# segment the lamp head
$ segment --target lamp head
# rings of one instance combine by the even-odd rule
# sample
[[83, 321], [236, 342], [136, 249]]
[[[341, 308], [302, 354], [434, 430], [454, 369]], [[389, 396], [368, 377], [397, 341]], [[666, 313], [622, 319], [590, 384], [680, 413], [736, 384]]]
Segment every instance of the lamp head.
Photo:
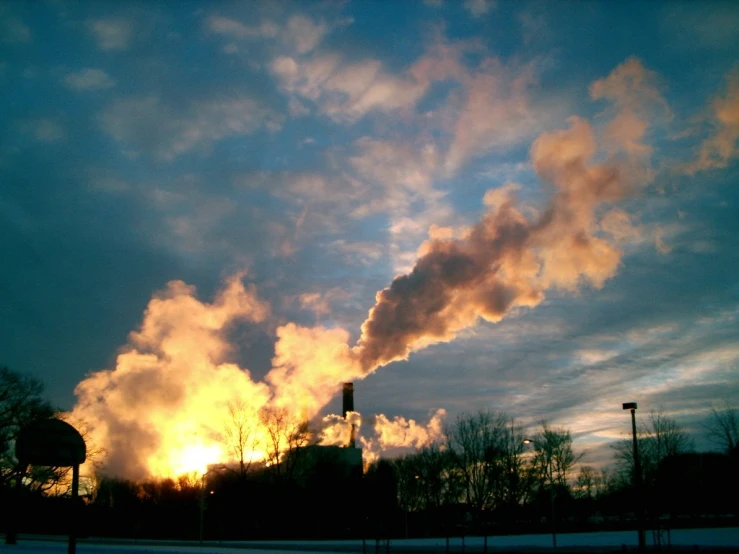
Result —
[[624, 410], [636, 410], [637, 408], [637, 403], [635, 402], [630, 402], [626, 403], [623, 403], [622, 406]]

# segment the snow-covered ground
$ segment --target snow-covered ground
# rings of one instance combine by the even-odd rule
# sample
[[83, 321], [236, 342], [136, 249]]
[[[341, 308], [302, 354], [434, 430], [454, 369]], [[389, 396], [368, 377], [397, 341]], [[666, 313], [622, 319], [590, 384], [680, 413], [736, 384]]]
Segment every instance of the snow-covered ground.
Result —
[[[246, 541], [207, 541], [203, 545], [150, 541], [137, 542], [126, 540], [106, 541], [80, 540], [77, 550], [81, 554], [92, 554], [98, 552], [110, 554], [173, 553], [189, 554], [293, 554], [304, 552], [315, 554], [328, 554], [333, 551], [332, 546], [347, 551], [362, 552], [362, 540], [340, 541], [269, 541], [252, 542]], [[691, 547], [695, 545], [702, 547], [739, 547], [739, 528], [673, 530], [668, 538], [673, 546]], [[636, 531], [558, 534], [556, 544], [560, 547], [612, 547], [620, 548], [623, 544], [633, 548], [637, 543]], [[66, 554], [67, 544], [60, 538], [54, 541], [42, 541], [35, 539], [25, 539], [21, 536], [17, 545], [11, 546], [0, 544], [0, 551], [10, 554]], [[552, 535], [516, 535], [488, 537], [488, 547], [493, 548], [552, 547]], [[390, 552], [402, 550], [404, 546], [419, 550], [426, 548], [443, 551], [446, 543], [445, 538], [429, 539], [392, 540]], [[463, 542], [467, 548], [479, 551], [483, 544], [483, 537], [466, 537]], [[449, 540], [451, 549], [458, 552], [461, 548], [463, 539], [454, 538]], [[652, 532], [647, 532], [647, 544], [654, 544], [656, 537]], [[374, 541], [367, 541], [367, 552], [373, 552], [375, 545]], [[662, 544], [667, 545], [668, 536], [665, 531], [662, 536]]]

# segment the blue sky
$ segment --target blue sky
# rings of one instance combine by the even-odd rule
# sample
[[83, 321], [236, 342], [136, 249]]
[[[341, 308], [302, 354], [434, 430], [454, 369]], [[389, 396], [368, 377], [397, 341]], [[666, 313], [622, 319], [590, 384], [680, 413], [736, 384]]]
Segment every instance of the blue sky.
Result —
[[[197, 288], [187, 294], [209, 304], [237, 272], [269, 312], [230, 320], [222, 335], [231, 347], [220, 361], [236, 363], [259, 381], [272, 369], [278, 330], [291, 322], [306, 328], [346, 329], [349, 347], [356, 344], [376, 294], [413, 268], [418, 257], [450, 236], [466, 245], [466, 234], [491, 208], [486, 191], [515, 185], [519, 212], [533, 229], [554, 198], [570, 195], [565, 211], [583, 215], [588, 238], [612, 248], [607, 266], [575, 255], [559, 241], [566, 223], [545, 231], [526, 250], [541, 264], [524, 276], [538, 297], [509, 304], [495, 323], [473, 309], [441, 343], [427, 327], [407, 343], [408, 360], [390, 362], [357, 383], [357, 408], [366, 418], [379, 413], [425, 421], [439, 408], [452, 420], [460, 411], [502, 409], [529, 423], [543, 418], [570, 427], [595, 464], [611, 456], [604, 446], [629, 428], [619, 403], [636, 400], [644, 411], [661, 408], [696, 432], [698, 446], [705, 446], [699, 427], [711, 404], [738, 396], [739, 226], [737, 143], [739, 136], [739, 11], [733, 2], [504, 2], [468, 1], [226, 2], [222, 3], [72, 2], [50, 1], [1, 3], [0, 9], [0, 220], [0, 363], [42, 378], [54, 402], [68, 410], [76, 403], [74, 388], [88, 373], [116, 367], [116, 355], [136, 346], [128, 334], [140, 327], [152, 296], [177, 279]], [[582, 207], [566, 148], [587, 149], [586, 163], [618, 172], [621, 190]], [[456, 315], [476, 303], [459, 289], [454, 289]], [[580, 264], [573, 279], [563, 277], [572, 264]], [[337, 412], [334, 399], [320, 413]]]

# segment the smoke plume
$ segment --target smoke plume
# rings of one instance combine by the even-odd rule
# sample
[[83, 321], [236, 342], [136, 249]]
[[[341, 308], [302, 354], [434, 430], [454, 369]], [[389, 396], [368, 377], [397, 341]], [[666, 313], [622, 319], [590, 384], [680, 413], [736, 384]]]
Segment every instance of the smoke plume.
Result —
[[573, 116], [568, 129], [542, 134], [531, 147], [531, 161], [538, 176], [552, 187], [554, 192], [544, 209], [533, 218], [525, 217], [526, 207], [519, 205], [514, 184], [490, 191], [483, 198], [488, 212], [461, 239], [435, 239], [423, 244], [421, 255], [411, 273], [397, 277], [390, 286], [377, 294], [376, 302], [362, 328], [362, 333], [355, 352], [364, 371], [371, 372], [379, 366], [407, 357], [411, 351], [439, 342], [452, 340], [459, 331], [474, 324], [479, 318], [496, 323], [516, 307], [534, 307], [544, 299], [547, 289], [575, 290], [583, 283], [599, 288], [617, 271], [623, 251], [601, 230], [600, 221], [609, 214], [604, 207], [623, 198], [633, 189], [625, 162], [615, 158], [602, 163], [593, 162], [597, 149], [593, 130], [587, 121]]

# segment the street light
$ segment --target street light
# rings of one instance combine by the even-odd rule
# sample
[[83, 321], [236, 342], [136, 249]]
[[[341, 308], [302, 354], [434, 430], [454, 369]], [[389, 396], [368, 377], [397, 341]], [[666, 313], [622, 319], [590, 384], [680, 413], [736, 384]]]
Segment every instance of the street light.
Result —
[[634, 462], [634, 470], [633, 479], [636, 495], [638, 527], [638, 544], [639, 552], [645, 552], [645, 534], [643, 518], [643, 493], [642, 474], [638, 448], [637, 431], [635, 413], [637, 406], [636, 402], [622, 403], [623, 410], [630, 410], [632, 423], [633, 452]]
[[[199, 538], [201, 546], [203, 542], [204, 526], [205, 497], [206, 478], [209, 474], [215, 471], [224, 469], [226, 466], [219, 464], [211, 467], [201, 475], [200, 502], [200, 515]], [[213, 496], [214, 491], [210, 489], [209, 494]]]
[[550, 483], [550, 498], [552, 537], [552, 543], [553, 549], [557, 548], [556, 526], [555, 519], [555, 494], [553, 478], [553, 474], [551, 454], [551, 450], [535, 439], [524, 438], [523, 443], [528, 444], [532, 444], [541, 448], [541, 450], [545, 453], [546, 459], [546, 466]]

